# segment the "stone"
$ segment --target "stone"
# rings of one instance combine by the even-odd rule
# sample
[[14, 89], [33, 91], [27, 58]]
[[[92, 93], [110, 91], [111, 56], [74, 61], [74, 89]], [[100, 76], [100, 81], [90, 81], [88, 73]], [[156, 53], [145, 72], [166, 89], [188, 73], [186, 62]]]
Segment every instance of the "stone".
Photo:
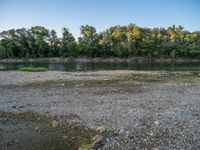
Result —
[[19, 142], [16, 138], [15, 143], [19, 143]]
[[123, 134], [124, 133], [124, 129], [121, 127], [119, 131], [119, 134]]
[[75, 87], [80, 87], [84, 86], [84, 83], [79, 84], [75, 85]]
[[40, 130], [39, 127], [36, 127], [35, 130], [37, 132], [41, 131]]
[[96, 135], [96, 136], [92, 138], [92, 148], [97, 149], [105, 144], [105, 138], [101, 135]]
[[106, 130], [104, 126], [100, 126], [102, 127], [98, 127], [97, 130], [99, 133], [103, 133], [105, 130], [106, 132]]
[[15, 105], [11, 107], [15, 109], [17, 107]]
[[96, 130], [100, 127], [96, 126], [89, 126], [89, 130], [90, 129], [98, 131]]
[[66, 135], [65, 135], [61, 138], [66, 139], [69, 137]]
[[39, 117], [38, 116], [37, 121], [40, 121], [42, 119]]
[[79, 147], [79, 149], [77, 150], [89, 150], [91, 149]]
[[52, 127], [55, 128], [59, 126], [59, 123], [55, 120], [53, 120], [52, 123]]
[[6, 143], [6, 146], [11, 146], [16, 142], [13, 140], [9, 141]]
[[154, 123], [157, 127], [159, 125], [159, 121], [155, 121]]

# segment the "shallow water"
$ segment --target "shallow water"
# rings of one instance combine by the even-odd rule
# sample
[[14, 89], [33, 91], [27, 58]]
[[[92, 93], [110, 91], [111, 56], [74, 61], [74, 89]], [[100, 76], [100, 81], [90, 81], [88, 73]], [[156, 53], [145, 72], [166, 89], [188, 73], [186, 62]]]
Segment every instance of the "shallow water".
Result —
[[64, 63], [44, 62], [13, 62], [11, 63], [0, 63], [0, 70], [16, 70], [20, 68], [21, 67], [44, 67], [50, 69], [48, 70], [53, 70], [72, 71], [77, 71], [106, 70], [193, 70], [195, 71], [200, 70], [200, 62], [180, 63], [173, 63], [169, 64], [165, 63], [146, 63], [140, 64], [142, 63], [115, 63], [95, 62], [84, 62]]

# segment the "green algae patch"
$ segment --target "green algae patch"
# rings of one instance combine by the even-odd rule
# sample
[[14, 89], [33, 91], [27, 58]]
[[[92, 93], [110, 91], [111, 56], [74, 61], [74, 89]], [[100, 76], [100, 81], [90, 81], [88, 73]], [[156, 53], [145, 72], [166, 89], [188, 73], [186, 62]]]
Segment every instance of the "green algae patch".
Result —
[[22, 67], [18, 69], [18, 71], [31, 72], [43, 72], [49, 70], [47, 68], [41, 67]]
[[80, 148], [84, 148], [88, 149], [92, 148], [92, 143], [84, 143], [80, 145]]
[[[60, 150], [77, 150], [81, 144], [87, 146], [88, 142], [91, 141], [92, 137], [96, 135], [96, 131], [90, 129], [86, 126], [79, 123], [68, 123], [73, 119], [78, 119], [77, 115], [63, 116], [60, 117], [56, 116], [44, 115], [36, 113], [30, 112], [16, 113], [0, 112], [0, 124], [1, 128], [0, 133], [4, 131], [4, 138], [0, 142], [0, 148], [5, 149], [16, 149], [43, 150], [48, 149], [55, 150], [59, 149]], [[52, 122], [58, 122], [58, 127], [53, 127]]]

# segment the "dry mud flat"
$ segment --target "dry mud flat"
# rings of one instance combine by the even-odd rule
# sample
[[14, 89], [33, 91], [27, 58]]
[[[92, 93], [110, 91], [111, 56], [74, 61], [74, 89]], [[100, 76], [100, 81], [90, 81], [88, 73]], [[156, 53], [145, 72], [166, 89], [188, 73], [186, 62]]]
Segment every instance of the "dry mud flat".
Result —
[[[67, 149], [71, 150], [81, 147], [88, 149], [92, 146], [92, 138], [97, 134], [102, 143], [98, 148], [101, 149], [125, 150], [132, 149], [164, 150], [173, 149], [200, 149], [200, 78], [198, 73], [180, 72], [176, 73], [162, 72], [151, 72], [117, 71], [83, 72], [76, 73], [71, 72], [56, 72], [28, 73], [11, 71], [9, 72], [0, 72], [0, 149]], [[96, 131], [100, 126], [102, 131]]]

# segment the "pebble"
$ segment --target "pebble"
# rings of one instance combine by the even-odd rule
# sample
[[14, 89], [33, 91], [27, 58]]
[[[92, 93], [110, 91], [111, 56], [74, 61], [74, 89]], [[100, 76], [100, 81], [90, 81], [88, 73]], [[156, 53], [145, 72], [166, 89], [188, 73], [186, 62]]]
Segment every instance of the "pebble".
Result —
[[159, 121], [155, 121], [154, 123], [157, 127], [159, 125]]
[[39, 131], [39, 127], [36, 127], [35, 130], [37, 133]]
[[87, 148], [83, 148], [81, 147], [77, 150], [91, 150]]
[[84, 86], [84, 83], [79, 84], [75, 85], [75, 87], [79, 87]]
[[103, 126], [99, 127], [98, 126], [97, 131], [100, 133], [104, 133], [102, 132], [106, 131], [106, 128]]
[[66, 139], [69, 137], [66, 135], [65, 135], [61, 138]]
[[105, 141], [105, 140], [104, 136], [100, 135], [96, 135], [96, 136], [92, 138], [92, 148], [95, 148], [93, 149], [97, 148], [96, 149], [102, 146], [104, 145]]
[[119, 134], [123, 134], [124, 133], [124, 129], [121, 127], [119, 131]]
[[98, 126], [89, 126], [89, 128], [93, 130], [97, 130]]
[[52, 121], [52, 126], [53, 128], [57, 128], [59, 125], [59, 123], [55, 120]]

